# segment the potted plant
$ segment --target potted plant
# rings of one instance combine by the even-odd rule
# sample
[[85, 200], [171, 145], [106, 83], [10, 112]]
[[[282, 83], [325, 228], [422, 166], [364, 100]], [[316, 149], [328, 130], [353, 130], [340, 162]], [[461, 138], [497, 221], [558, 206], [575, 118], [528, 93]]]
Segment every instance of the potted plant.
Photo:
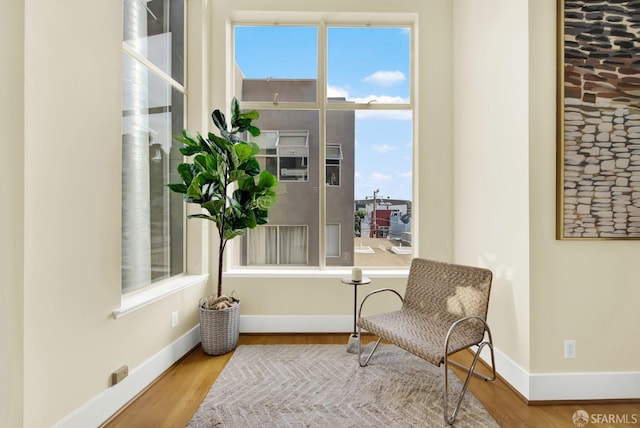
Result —
[[173, 137], [184, 145], [179, 150], [185, 156], [191, 156], [190, 161], [178, 165], [177, 170], [184, 183], [168, 184], [172, 191], [182, 194], [185, 202], [199, 205], [202, 209], [201, 213], [187, 216], [211, 221], [216, 224], [219, 238], [217, 282], [217, 294], [200, 301], [200, 316], [202, 347], [207, 354], [218, 355], [229, 352], [236, 347], [239, 333], [240, 300], [222, 294], [223, 260], [225, 248], [229, 240], [244, 234], [245, 229], [250, 229], [268, 222], [268, 210], [275, 201], [277, 180], [272, 174], [265, 170], [261, 171], [255, 156], [260, 150], [256, 143], [243, 141], [242, 137], [247, 132], [254, 136], [260, 135], [260, 130], [251, 123], [260, 116], [256, 110], [242, 112], [238, 100], [234, 97], [231, 104], [231, 119], [229, 127], [223, 113], [216, 109], [211, 115], [220, 136], [208, 132], [207, 138], [198, 133], [195, 138], [183, 130], [182, 135]]

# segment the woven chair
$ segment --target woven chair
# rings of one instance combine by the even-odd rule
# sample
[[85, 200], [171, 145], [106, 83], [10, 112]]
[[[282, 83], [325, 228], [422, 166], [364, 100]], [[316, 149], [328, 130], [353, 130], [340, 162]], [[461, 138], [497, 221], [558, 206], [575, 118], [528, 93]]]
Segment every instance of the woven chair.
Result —
[[[496, 379], [494, 354], [491, 333], [486, 321], [492, 277], [492, 272], [487, 269], [446, 263], [417, 258], [412, 260], [404, 299], [397, 291], [388, 288], [375, 290], [366, 295], [360, 305], [357, 322], [359, 343], [358, 344], [360, 367], [366, 367], [382, 339], [408, 351], [436, 366], [444, 365], [443, 399], [444, 419], [450, 426], [455, 420], [472, 375], [477, 376], [487, 381], [492, 381]], [[362, 316], [364, 305], [371, 296], [387, 292], [394, 293], [402, 303], [401, 309], [391, 312], [366, 316]], [[450, 364], [463, 368], [468, 372], [452, 413], [448, 409], [449, 405], [448, 368]], [[485, 346], [490, 347], [492, 376], [486, 377], [474, 370], [480, 353]], [[478, 347], [471, 365], [467, 367], [450, 360], [448, 356], [472, 346]], [[363, 362], [363, 347], [360, 340], [362, 329], [375, 335], [379, 338]]]

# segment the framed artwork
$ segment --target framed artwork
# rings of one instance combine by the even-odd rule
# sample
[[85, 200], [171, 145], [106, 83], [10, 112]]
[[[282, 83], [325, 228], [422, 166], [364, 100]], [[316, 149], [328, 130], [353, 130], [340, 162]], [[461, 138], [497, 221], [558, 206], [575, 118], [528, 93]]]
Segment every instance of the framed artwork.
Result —
[[557, 220], [556, 239], [640, 239], [640, 2], [636, 0], [622, 1], [588, 0], [558, 0], [558, 127]]

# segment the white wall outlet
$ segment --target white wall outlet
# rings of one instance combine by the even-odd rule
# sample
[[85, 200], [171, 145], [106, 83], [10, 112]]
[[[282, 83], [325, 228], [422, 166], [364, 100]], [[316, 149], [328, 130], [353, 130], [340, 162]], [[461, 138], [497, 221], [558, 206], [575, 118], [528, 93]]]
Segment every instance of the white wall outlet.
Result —
[[179, 322], [178, 310], [171, 313], [171, 323], [172, 327], [174, 327], [178, 326]]
[[565, 340], [564, 343], [564, 358], [567, 359], [571, 359], [576, 358], [576, 341], [574, 340]]

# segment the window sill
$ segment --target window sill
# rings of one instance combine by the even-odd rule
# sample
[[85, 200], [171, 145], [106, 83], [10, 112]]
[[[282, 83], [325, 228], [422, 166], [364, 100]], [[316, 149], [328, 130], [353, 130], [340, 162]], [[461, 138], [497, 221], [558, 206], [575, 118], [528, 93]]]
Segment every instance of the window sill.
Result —
[[[280, 268], [270, 269], [258, 267], [254, 268], [250, 267], [243, 267], [226, 270], [223, 276], [231, 278], [255, 278], [259, 277], [282, 278], [343, 278], [351, 275], [351, 267], [333, 268], [322, 269], [305, 267], [292, 267], [285, 269]], [[408, 276], [409, 266], [401, 268], [389, 268], [383, 269], [362, 267], [363, 275], [372, 278], [405, 278]]]
[[208, 275], [184, 275], [179, 277], [170, 279], [166, 281], [137, 292], [133, 292], [122, 296], [121, 307], [117, 310], [113, 311], [114, 318], [119, 318], [125, 315], [133, 312], [146, 306], [194, 285], [204, 284], [208, 280]]

